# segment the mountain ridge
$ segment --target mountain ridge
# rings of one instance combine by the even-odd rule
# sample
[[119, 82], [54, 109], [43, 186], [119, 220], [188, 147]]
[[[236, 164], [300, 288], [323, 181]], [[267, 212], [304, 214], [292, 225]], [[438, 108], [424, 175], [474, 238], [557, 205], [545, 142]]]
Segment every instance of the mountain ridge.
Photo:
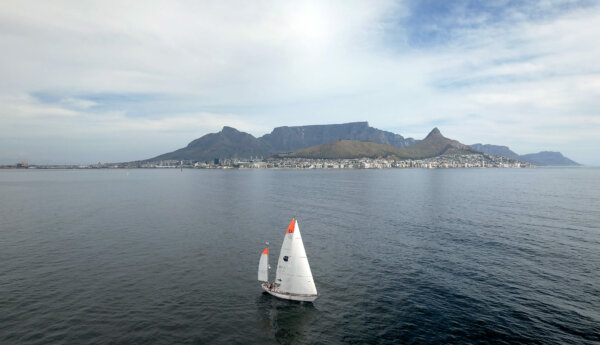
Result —
[[535, 153], [520, 155], [512, 151], [509, 147], [500, 145], [482, 144], [477, 143], [470, 146], [477, 150], [489, 154], [501, 156], [540, 166], [580, 166], [582, 165], [564, 156], [560, 152], [546, 151], [542, 151]]
[[381, 144], [369, 142], [350, 140], [340, 140], [333, 142], [319, 145], [295, 152], [275, 155], [273, 158], [301, 158], [324, 159], [339, 159], [372, 158], [409, 159], [421, 159], [435, 157], [440, 155], [449, 154], [481, 153], [474, 150], [472, 148], [457, 141], [444, 137], [438, 129], [434, 128], [424, 139], [409, 147], [405, 148], [397, 148], [388, 144]]
[[256, 138], [250, 134], [236, 130], [235, 128], [224, 126], [220, 132], [216, 133], [210, 133], [192, 141], [184, 148], [160, 155], [150, 159], [147, 161], [170, 160], [187, 160], [208, 161], [217, 158], [227, 157], [228, 158], [246, 158], [252, 156], [267, 156], [271, 155], [271, 148], [263, 142], [256, 140]]
[[[423, 140], [416, 140], [412, 138], [405, 138], [401, 135], [371, 127], [367, 121], [338, 124], [297, 126], [282, 126], [274, 128], [271, 132], [257, 138], [248, 133], [239, 131], [232, 127], [224, 126], [220, 132], [207, 134], [190, 142], [186, 147], [137, 162], [146, 162], [168, 160], [212, 161], [216, 158], [223, 159], [248, 159], [252, 157], [260, 157], [264, 158], [276, 155], [301, 151], [312, 147], [344, 140], [356, 141], [387, 145], [402, 150], [397, 153], [397, 157], [416, 158], [455, 152], [481, 152], [505, 157], [538, 165], [580, 165], [557, 152], [543, 151], [535, 154], [517, 155], [506, 146], [483, 144], [466, 145], [454, 140], [445, 138], [436, 126]], [[365, 150], [372, 152], [374, 148], [367, 149], [364, 145], [355, 145], [358, 151]]]
[[225, 125], [220, 132], [207, 134], [190, 142], [186, 147], [145, 160], [146, 161], [171, 160], [186, 160], [211, 161], [215, 158], [247, 158], [260, 156], [265, 157], [280, 153], [297, 151], [313, 146], [340, 140], [356, 140], [387, 144], [397, 147], [408, 147], [417, 142], [412, 138], [405, 138], [400, 135], [370, 127], [367, 121], [338, 124], [298, 126], [283, 126], [274, 128], [271, 132], [257, 138], [248, 133], [242, 132]]
[[560, 152], [550, 151], [542, 151], [535, 153], [522, 155], [520, 156], [521, 160], [535, 165], [544, 166], [580, 166], [582, 165], [564, 156]]
[[361, 122], [353, 122], [341, 124], [296, 126], [283, 126], [274, 128], [272, 132], [264, 135], [258, 139], [268, 142], [276, 151], [283, 152], [291, 152], [301, 150], [306, 148], [339, 140], [354, 140], [378, 143], [383, 144], [388, 144], [399, 148], [413, 145], [416, 141], [411, 138], [405, 138], [398, 134], [377, 129], [369, 126], [367, 121]]

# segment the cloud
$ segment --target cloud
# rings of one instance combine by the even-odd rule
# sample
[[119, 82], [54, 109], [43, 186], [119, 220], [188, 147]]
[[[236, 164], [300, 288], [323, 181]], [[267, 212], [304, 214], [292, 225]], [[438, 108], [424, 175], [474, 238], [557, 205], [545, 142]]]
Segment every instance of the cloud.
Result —
[[[73, 102], [61, 100], [58, 105], [51, 105], [41, 102], [27, 95], [14, 97], [2, 97], [0, 100], [7, 111], [2, 118], [3, 125], [0, 129], [0, 155], [5, 163], [14, 163], [14, 160], [27, 160], [34, 156], [37, 163], [62, 164], [75, 162], [68, 158], [63, 158], [67, 154], [77, 158], [78, 163], [91, 163], [101, 161], [127, 161], [145, 158], [162, 153], [166, 150], [177, 148], [205, 133], [219, 131], [226, 125], [258, 131], [266, 130], [238, 116], [230, 114], [218, 114], [202, 112], [194, 113], [181, 113], [174, 116], [155, 118], [130, 118], [123, 111], [89, 112], [76, 101], [78, 110], [71, 109]], [[82, 102], [87, 106], [90, 102]]]
[[[0, 83], [0, 131], [4, 137], [3, 152], [19, 152], [36, 162], [53, 154], [57, 159], [78, 162], [139, 159], [183, 146], [189, 141], [227, 125], [261, 136], [275, 126], [368, 120], [374, 126], [419, 138], [438, 125], [445, 134], [467, 143], [480, 142], [506, 144], [519, 153], [548, 149], [559, 150], [575, 159], [600, 165], [579, 148], [585, 140], [587, 146], [600, 147], [599, 107], [600, 103], [600, 48], [593, 44], [600, 33], [600, 10], [592, 3], [579, 1], [485, 2], [466, 1], [431, 3], [426, 1], [322, 2], [185, 2], [145, 2], [113, 1], [101, 2], [0, 2], [0, 72], [3, 77]], [[60, 143], [53, 152], [37, 153], [51, 142]], [[24, 149], [19, 137], [28, 139], [28, 150]], [[15, 156], [0, 152], [0, 160]]]
[[[437, 105], [422, 107], [422, 119], [435, 119], [441, 113], [452, 121], [441, 129], [447, 134], [468, 143], [479, 141], [508, 144], [517, 152], [523, 153], [547, 149], [558, 150], [580, 161], [598, 164], [588, 151], [584, 153], [579, 147], [588, 146], [600, 147], [598, 122], [600, 102], [598, 84], [600, 79], [599, 48], [589, 44], [600, 32], [600, 28], [596, 24], [600, 18], [598, 8], [574, 9], [559, 16], [543, 18], [539, 20], [509, 21], [483, 27], [461, 28], [461, 33], [451, 40], [434, 48], [421, 49], [430, 66], [440, 66], [430, 71], [431, 95]], [[416, 130], [421, 131], [425, 129], [417, 125]], [[428, 54], [434, 49], [436, 54]]]

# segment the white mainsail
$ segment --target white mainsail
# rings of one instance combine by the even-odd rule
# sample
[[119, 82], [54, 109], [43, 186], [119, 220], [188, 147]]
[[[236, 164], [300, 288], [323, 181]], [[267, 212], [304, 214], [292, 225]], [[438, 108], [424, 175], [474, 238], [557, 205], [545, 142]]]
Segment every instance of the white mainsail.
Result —
[[317, 295], [317, 291], [313, 279], [312, 273], [308, 261], [300, 232], [297, 221], [293, 218], [286, 232], [279, 257], [275, 281], [277, 287], [276, 291], [284, 293], [310, 295]]
[[258, 272], [258, 280], [261, 281], [267, 282], [268, 280], [268, 246], [262, 253], [259, 261]]

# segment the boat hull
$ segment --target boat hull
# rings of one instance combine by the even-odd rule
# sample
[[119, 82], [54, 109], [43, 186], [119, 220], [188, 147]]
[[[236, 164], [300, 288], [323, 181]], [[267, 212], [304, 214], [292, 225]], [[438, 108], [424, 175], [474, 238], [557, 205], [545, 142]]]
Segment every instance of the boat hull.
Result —
[[312, 302], [319, 296], [317, 295], [299, 294], [279, 292], [277, 291], [271, 290], [265, 285], [267, 284], [262, 284], [261, 286], [263, 290], [272, 295], [278, 298], [288, 300], [308, 302]]

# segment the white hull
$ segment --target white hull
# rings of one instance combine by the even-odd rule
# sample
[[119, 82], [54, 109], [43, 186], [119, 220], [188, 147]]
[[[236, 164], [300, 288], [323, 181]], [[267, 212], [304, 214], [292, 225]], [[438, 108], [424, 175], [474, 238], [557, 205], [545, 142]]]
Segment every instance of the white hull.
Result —
[[318, 296], [319, 295], [300, 294], [296, 294], [280, 292], [274, 291], [269, 289], [266, 285], [266, 283], [265, 283], [261, 285], [262, 289], [272, 295], [281, 299], [299, 301], [309, 302], [313, 302]]

